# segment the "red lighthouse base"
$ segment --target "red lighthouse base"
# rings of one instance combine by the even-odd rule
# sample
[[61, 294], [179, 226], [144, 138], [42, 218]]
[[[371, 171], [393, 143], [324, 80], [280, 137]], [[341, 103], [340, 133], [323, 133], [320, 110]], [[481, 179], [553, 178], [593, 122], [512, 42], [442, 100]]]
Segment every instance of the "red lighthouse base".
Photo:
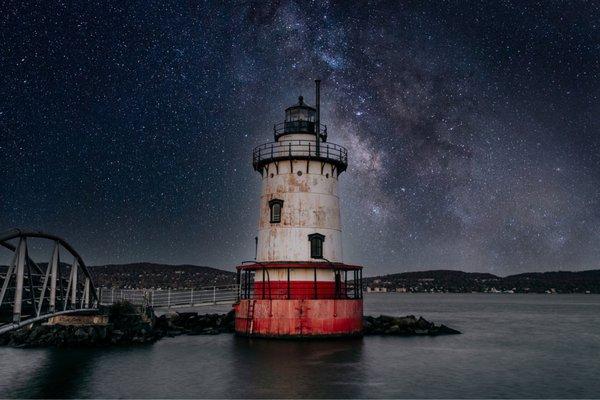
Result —
[[[240, 335], [256, 337], [287, 338], [307, 338], [357, 336], [362, 335], [363, 306], [361, 284], [361, 267], [339, 264], [309, 263], [264, 263], [238, 267], [240, 283], [240, 300], [234, 305], [235, 315], [235, 332]], [[314, 276], [314, 280], [306, 281], [306, 275]], [[348, 273], [355, 276], [348, 279]]]
[[345, 300], [327, 299], [319, 299], [315, 300], [242, 300], [234, 306], [235, 310], [235, 327], [236, 333], [249, 336], [272, 337], [285, 337], [294, 336], [298, 337], [347, 336], [357, 336], [362, 334], [362, 326], [363, 308], [362, 299], [349, 299]]

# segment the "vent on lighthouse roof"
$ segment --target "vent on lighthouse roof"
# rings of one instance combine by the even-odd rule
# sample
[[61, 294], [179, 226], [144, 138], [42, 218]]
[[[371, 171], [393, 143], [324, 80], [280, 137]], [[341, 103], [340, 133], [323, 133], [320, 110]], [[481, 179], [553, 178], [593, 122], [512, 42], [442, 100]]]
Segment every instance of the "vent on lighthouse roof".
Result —
[[296, 108], [302, 108], [311, 110], [316, 111], [316, 109], [315, 108], [310, 106], [304, 102], [304, 100], [303, 96], [299, 96], [298, 99], [298, 103], [295, 104], [287, 108], [286, 111]]

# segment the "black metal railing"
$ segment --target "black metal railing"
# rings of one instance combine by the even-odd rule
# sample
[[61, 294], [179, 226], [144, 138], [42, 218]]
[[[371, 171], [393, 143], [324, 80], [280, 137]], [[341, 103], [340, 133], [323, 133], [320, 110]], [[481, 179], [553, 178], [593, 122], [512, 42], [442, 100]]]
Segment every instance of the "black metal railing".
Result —
[[337, 166], [339, 172], [346, 170], [348, 161], [347, 153], [347, 149], [339, 145], [322, 141], [317, 147], [316, 141], [304, 140], [289, 141], [266, 143], [256, 147], [253, 151], [253, 165], [255, 170], [260, 171], [263, 166], [271, 162], [282, 160], [305, 159], [312, 159], [329, 162]]
[[260, 268], [256, 269], [238, 269], [239, 299], [291, 300], [296, 299], [359, 299], [363, 297], [362, 286], [362, 269], [331, 269], [333, 280], [327, 281], [318, 280], [317, 277], [323, 275], [317, 274], [318, 268], [313, 268], [314, 272], [312, 281], [297, 281], [291, 280], [291, 275], [294, 268], [284, 268], [287, 279], [283, 281], [275, 281], [270, 278], [268, 268]]
[[[280, 123], [274, 125], [274, 137], [276, 141], [282, 136], [287, 134], [302, 133], [315, 134], [315, 122], [308, 120], [294, 120], [292, 121], [287, 121]], [[319, 132], [322, 140], [325, 141], [327, 140], [327, 126], [321, 123]]]

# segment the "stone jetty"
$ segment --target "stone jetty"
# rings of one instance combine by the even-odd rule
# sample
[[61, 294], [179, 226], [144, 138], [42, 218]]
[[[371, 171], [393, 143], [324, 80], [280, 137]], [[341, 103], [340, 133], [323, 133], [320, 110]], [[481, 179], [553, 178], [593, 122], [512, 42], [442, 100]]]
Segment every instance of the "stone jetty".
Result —
[[234, 333], [234, 311], [224, 314], [200, 314], [193, 312], [189, 312], [166, 314], [160, 316], [155, 319], [155, 330], [158, 335], [163, 336], [175, 336], [183, 334], [192, 335], [213, 335], [223, 333]]
[[86, 325], [65, 323], [37, 323], [27, 327], [0, 335], [0, 345], [6, 345], [18, 347], [86, 347], [151, 343], [159, 339], [154, 329], [154, 317], [149, 313], [140, 312], [140, 310], [129, 303], [124, 302], [99, 310], [101, 314], [108, 315], [108, 322], [104, 324], [90, 324]]
[[460, 334], [461, 332], [443, 325], [437, 325], [421, 317], [417, 318], [412, 315], [401, 317], [396, 317], [384, 315], [377, 316], [379, 317], [367, 316], [363, 317], [363, 335], [380, 335], [403, 336], [432, 336], [454, 334]]
[[[155, 316], [152, 310], [141, 310], [126, 302], [116, 304], [101, 311], [109, 315], [107, 324], [92, 325], [35, 324], [26, 328], [0, 335], [0, 345], [20, 347], [88, 347], [145, 344], [152, 343], [164, 337], [172, 337], [180, 335], [214, 335], [224, 333], [234, 333], [234, 316], [233, 311], [226, 314], [200, 314], [193, 312], [170, 313], [159, 316]], [[437, 325], [422, 318], [413, 316], [399, 317], [381, 315], [377, 317], [365, 316], [363, 320], [364, 335], [413, 336], [424, 335], [433, 336], [451, 334], [460, 334], [460, 332], [444, 325]]]

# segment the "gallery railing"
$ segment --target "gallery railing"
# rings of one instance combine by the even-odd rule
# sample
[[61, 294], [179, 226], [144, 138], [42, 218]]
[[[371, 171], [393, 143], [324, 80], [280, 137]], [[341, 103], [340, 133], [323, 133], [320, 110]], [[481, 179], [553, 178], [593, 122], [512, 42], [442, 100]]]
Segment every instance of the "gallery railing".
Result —
[[277, 161], [298, 159], [317, 160], [328, 162], [337, 166], [340, 172], [344, 171], [347, 167], [348, 160], [347, 149], [342, 146], [332, 143], [326, 142], [322, 142], [317, 145], [317, 141], [303, 140], [296, 140], [292, 141], [274, 142], [262, 144], [253, 149], [253, 163], [254, 169], [258, 171], [266, 164]]

